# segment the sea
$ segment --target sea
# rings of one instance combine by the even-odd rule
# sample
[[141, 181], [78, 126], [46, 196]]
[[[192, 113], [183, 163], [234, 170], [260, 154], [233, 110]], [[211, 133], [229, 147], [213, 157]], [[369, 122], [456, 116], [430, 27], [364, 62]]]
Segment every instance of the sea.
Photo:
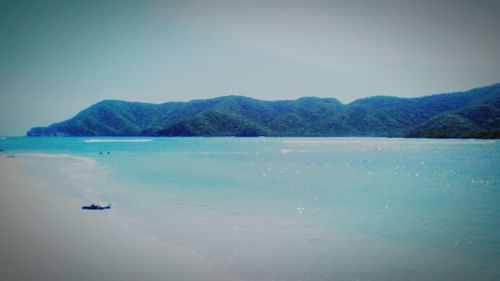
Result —
[[[3, 156], [27, 154], [41, 157], [69, 159], [64, 166], [38, 168], [28, 165], [25, 170], [54, 184], [56, 191], [89, 203], [112, 204], [111, 214], [127, 226], [152, 238], [192, 250], [212, 263], [216, 270], [236, 280], [500, 280], [500, 140], [367, 138], [130, 138], [47, 138], [5, 137], [0, 140]], [[57, 168], [57, 177], [47, 170]]]

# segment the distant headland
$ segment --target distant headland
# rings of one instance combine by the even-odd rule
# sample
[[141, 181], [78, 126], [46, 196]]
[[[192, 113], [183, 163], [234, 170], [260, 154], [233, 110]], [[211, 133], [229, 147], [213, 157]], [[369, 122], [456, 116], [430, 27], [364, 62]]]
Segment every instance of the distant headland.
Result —
[[500, 83], [462, 92], [433, 95], [415, 98], [402, 98], [386, 96], [377, 96], [355, 100], [348, 104], [343, 104], [334, 98], [305, 97], [294, 100], [266, 101], [240, 96], [226, 96], [210, 99], [185, 102], [171, 102], [160, 104], [154, 104], [113, 100], [104, 100], [85, 109], [72, 118], [46, 127], [36, 127], [29, 130], [26, 136], [216, 136], [228, 136], [321, 137], [362, 136], [397, 137], [458, 138], [500, 138]]

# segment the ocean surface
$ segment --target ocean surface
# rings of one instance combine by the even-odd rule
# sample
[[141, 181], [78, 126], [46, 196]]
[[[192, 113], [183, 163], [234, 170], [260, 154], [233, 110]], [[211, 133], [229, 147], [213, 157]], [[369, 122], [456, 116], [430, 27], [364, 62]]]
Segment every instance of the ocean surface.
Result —
[[500, 142], [495, 140], [445, 140], [366, 138], [42, 138], [9, 137], [0, 139], [1, 154], [36, 154], [41, 157], [56, 158], [71, 158], [64, 167], [26, 168], [30, 172], [53, 183], [58, 192], [92, 202], [113, 204], [112, 214], [129, 227], [159, 240], [191, 249], [211, 262], [216, 269], [235, 280], [500, 280]]

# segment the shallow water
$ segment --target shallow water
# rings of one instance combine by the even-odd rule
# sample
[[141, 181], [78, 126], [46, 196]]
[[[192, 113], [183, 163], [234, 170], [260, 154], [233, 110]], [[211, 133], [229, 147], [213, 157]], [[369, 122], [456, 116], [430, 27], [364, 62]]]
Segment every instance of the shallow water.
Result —
[[500, 142], [487, 140], [450, 140], [359, 138], [33, 138], [8, 138], [0, 141], [3, 154], [21, 153], [69, 154], [95, 159], [91, 161], [76, 158], [63, 169], [64, 179], [61, 192], [93, 201], [114, 203], [113, 213], [133, 228], [152, 236], [193, 250], [210, 260], [217, 269], [236, 280], [500, 280]]

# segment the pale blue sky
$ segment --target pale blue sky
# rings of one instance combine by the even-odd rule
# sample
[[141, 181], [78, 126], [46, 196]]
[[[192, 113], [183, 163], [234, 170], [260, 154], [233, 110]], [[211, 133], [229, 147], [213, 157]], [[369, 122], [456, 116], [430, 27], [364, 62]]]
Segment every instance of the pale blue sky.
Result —
[[236, 94], [262, 99], [293, 99], [303, 96], [335, 97], [344, 102], [372, 95], [387, 95], [410, 97], [462, 90], [500, 82], [500, 1], [493, 0], [421, 1], [390, 0], [372, 1], [222, 1], [103, 1], [44, 1], [0, 0], [0, 135], [21, 135], [32, 126], [45, 125], [71, 117], [83, 108], [103, 99], [118, 99], [159, 103]]

